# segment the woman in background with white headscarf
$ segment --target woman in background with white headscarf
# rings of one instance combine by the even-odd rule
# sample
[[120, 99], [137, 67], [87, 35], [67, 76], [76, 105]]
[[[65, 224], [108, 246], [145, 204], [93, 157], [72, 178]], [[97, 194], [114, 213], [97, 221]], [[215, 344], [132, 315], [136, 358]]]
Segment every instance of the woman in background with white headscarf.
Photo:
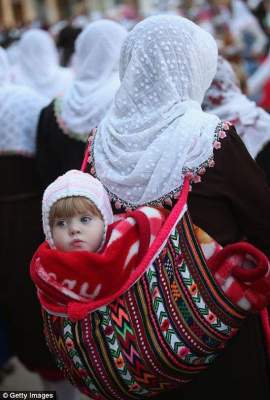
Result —
[[229, 121], [235, 125], [238, 134], [245, 144], [252, 157], [255, 159], [263, 148], [270, 140], [270, 115], [261, 108], [256, 106], [256, 103], [250, 100], [246, 95], [241, 92], [240, 84], [229, 62], [219, 56], [217, 72], [211, 86], [206, 93], [202, 107], [206, 112], [217, 115], [221, 119]]
[[73, 77], [70, 69], [64, 68], [59, 65], [58, 55], [56, 46], [52, 38], [49, 33], [40, 29], [31, 29], [23, 34], [18, 46], [18, 62], [13, 71], [14, 81], [19, 84], [25, 85], [30, 87], [45, 97], [50, 101], [57, 96], [63, 94], [68, 88]]
[[80, 168], [87, 138], [91, 130], [99, 124], [112, 103], [113, 98], [120, 84], [118, 73], [118, 68], [121, 46], [127, 34], [126, 30], [118, 23], [108, 20], [100, 20], [90, 24], [78, 37], [76, 41], [74, 59], [76, 77], [71, 86], [64, 96], [56, 98], [51, 104], [42, 111], [38, 128], [38, 147], [37, 156], [40, 175], [44, 189], [59, 175], [64, 173], [69, 169]]
[[5, 52], [0, 48], [0, 177], [1, 181], [0, 196], [0, 217], [1, 221], [0, 246], [1, 267], [0, 272], [0, 314], [6, 323], [11, 348], [13, 352], [28, 370], [38, 373], [43, 381], [45, 390], [56, 390], [59, 400], [74, 399], [74, 390], [59, 371], [56, 366], [44, 340], [42, 318], [34, 287], [29, 277], [29, 264], [36, 247], [43, 241], [43, 236], [40, 218], [40, 210], [41, 198], [40, 185], [37, 175], [35, 156], [36, 148], [36, 130], [40, 111], [47, 103], [47, 99], [42, 97], [30, 88], [14, 84], [10, 82], [9, 66]]
[[[270, 190], [260, 170], [250, 156], [232, 125], [202, 111], [201, 106], [205, 93], [216, 73], [217, 59], [217, 48], [212, 36], [184, 18], [163, 15], [149, 18], [139, 23], [129, 34], [122, 47], [120, 62], [120, 74], [121, 84], [110, 109], [96, 131], [89, 138], [90, 153], [88, 169], [90, 174], [98, 178], [107, 190], [115, 214], [147, 204], [171, 209], [176, 202], [186, 175], [191, 178], [191, 190], [188, 201], [189, 212], [194, 223], [223, 245], [246, 239], [270, 256], [269, 222], [270, 218]], [[213, 366], [177, 391], [156, 398], [161, 399], [175, 398], [191, 400], [201, 398], [213, 399], [220, 398], [269, 399], [269, 381], [267, 359], [263, 348], [263, 336], [257, 317], [249, 319], [238, 336], [234, 338]]]

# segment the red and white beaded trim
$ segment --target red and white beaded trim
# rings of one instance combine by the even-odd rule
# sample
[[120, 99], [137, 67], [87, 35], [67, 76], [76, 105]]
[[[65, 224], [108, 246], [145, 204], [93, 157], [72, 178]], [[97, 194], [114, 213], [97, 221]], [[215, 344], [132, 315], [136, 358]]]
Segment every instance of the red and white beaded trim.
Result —
[[[215, 166], [214, 155], [207, 160], [194, 170], [190, 170], [186, 169], [182, 171], [184, 175], [188, 177], [189, 178], [191, 183], [197, 183], [201, 182], [201, 178], [205, 173], [208, 167], [212, 168], [213, 167]], [[215, 139], [213, 143], [213, 147], [215, 150], [219, 150], [221, 148], [221, 144], [220, 140], [221, 140], [227, 137], [226, 131], [228, 131], [232, 125], [230, 122], [227, 121], [219, 123], [215, 131]]]

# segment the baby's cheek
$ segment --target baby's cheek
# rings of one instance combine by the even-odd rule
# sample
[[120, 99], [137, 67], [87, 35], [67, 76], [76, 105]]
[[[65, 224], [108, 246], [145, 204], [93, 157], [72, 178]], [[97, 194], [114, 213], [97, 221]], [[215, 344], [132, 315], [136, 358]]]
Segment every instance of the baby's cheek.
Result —
[[55, 247], [60, 250], [64, 251], [65, 249], [66, 241], [65, 237], [65, 233], [62, 231], [58, 229], [55, 229], [52, 233], [52, 235]]

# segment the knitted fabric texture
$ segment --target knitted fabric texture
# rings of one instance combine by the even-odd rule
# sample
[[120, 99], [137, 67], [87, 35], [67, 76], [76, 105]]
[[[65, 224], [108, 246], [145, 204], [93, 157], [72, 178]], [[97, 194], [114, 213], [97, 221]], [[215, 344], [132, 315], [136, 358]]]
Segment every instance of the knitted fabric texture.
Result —
[[42, 203], [42, 214], [43, 228], [46, 239], [51, 247], [54, 248], [54, 244], [51, 230], [49, 224], [49, 219], [51, 207], [59, 200], [67, 197], [80, 196], [86, 197], [88, 199], [93, 203], [101, 213], [105, 224], [104, 239], [105, 238], [108, 225], [113, 222], [113, 214], [108, 196], [101, 183], [96, 179], [87, 174], [77, 170], [71, 170], [59, 177], [52, 183], [47, 188], [44, 193]]

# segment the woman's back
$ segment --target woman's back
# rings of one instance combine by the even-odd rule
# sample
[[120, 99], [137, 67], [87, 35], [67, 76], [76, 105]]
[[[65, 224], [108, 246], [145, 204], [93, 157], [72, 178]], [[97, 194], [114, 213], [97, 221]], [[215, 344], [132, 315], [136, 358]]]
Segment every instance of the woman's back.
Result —
[[[122, 49], [120, 65], [121, 86], [116, 95], [113, 106], [98, 128], [94, 138], [90, 155], [89, 172], [97, 176], [108, 190], [115, 212], [145, 204], [155, 204], [171, 208], [178, 197], [185, 175], [191, 178], [191, 188], [188, 205], [193, 222], [223, 245], [246, 239], [269, 255], [270, 241], [268, 230], [270, 218], [270, 191], [260, 170], [249, 155], [241, 140], [230, 125], [203, 113], [200, 107], [204, 94], [214, 76], [217, 58], [211, 41], [202, 30], [196, 37], [196, 27], [177, 17], [159, 16], [139, 23], [129, 35]], [[266, 399], [269, 393], [268, 367], [260, 323], [256, 317], [248, 322], [229, 350], [220, 357], [219, 367], [211, 369], [185, 388], [180, 388], [174, 395], [183, 398], [196, 398], [203, 393], [208, 398], [216, 398], [219, 392], [227, 398], [231, 394], [251, 400], [257, 392], [257, 398]]]

